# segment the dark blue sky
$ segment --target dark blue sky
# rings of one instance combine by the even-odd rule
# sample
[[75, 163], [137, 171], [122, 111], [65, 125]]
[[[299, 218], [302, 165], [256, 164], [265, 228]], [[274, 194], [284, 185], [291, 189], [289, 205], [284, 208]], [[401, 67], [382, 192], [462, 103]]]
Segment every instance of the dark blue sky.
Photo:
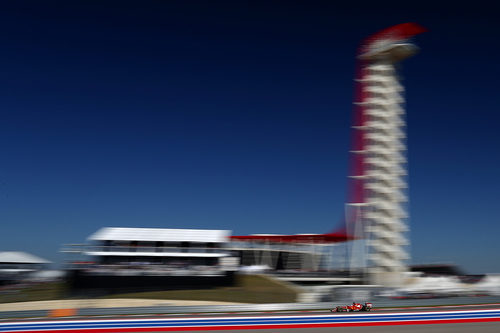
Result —
[[91, 233], [104, 226], [232, 229], [235, 234], [324, 232], [333, 229], [341, 220], [345, 200], [356, 47], [361, 39], [385, 27], [413, 20], [430, 30], [415, 40], [422, 52], [405, 62], [402, 73], [407, 91], [410, 201], [411, 250], [414, 263], [457, 262], [469, 273], [499, 272], [500, 199], [498, 105], [500, 72], [497, 10], [472, 3], [451, 6], [401, 3], [396, 7], [364, 6], [360, 3], [308, 2], [179, 1], [105, 2], [100, 1], [16, 2], [0, 4], [0, 73], [0, 146], [2, 154], [0, 169], [1, 250], [24, 250], [58, 262], [60, 244], [81, 242]]

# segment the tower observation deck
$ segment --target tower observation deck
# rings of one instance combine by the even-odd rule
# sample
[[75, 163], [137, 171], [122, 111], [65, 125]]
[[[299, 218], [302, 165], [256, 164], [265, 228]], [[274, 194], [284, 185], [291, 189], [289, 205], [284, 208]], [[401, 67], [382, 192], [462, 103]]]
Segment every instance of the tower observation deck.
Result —
[[365, 239], [367, 258], [367, 265], [370, 282], [376, 284], [398, 284], [404, 271], [408, 271], [405, 262], [410, 256], [405, 250], [408, 242], [404, 235], [408, 228], [405, 222], [408, 217], [405, 207], [408, 200], [406, 193], [407, 184], [406, 177], [405, 110], [403, 106], [403, 87], [398, 80], [397, 69], [401, 61], [413, 55], [418, 48], [408, 40], [413, 36], [426, 30], [414, 23], [404, 23], [381, 31], [365, 40], [359, 50], [356, 83], [355, 118], [353, 126], [354, 136], [350, 182], [350, 196], [347, 203], [347, 209], [352, 212], [347, 219], [348, 228], [355, 237]]

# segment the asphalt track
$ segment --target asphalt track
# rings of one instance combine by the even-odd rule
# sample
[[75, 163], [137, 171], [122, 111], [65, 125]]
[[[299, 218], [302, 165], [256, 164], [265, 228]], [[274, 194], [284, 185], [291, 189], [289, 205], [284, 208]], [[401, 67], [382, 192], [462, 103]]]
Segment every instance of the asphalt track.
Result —
[[330, 313], [326, 312], [294, 313], [235, 314], [193, 315], [179, 316], [125, 317], [110, 319], [84, 318], [57, 320], [27, 320], [19, 321], [13, 320], [0, 322], [0, 332], [45, 332], [76, 333], [159, 332], [171, 332], [175, 331], [190, 332], [208, 331], [225, 333], [236, 332], [260, 333], [283, 332], [287, 330], [291, 332], [302, 333], [331, 332], [375, 332], [470, 332], [477, 330], [483, 332], [500, 332], [500, 305], [485, 306], [397, 309], [376, 310], [371, 313]]
[[[369, 333], [394, 333], [398, 332], [411, 333], [422, 333], [426, 332], [431, 333], [496, 333], [500, 332], [500, 324], [493, 322], [484, 322], [480, 323], [445, 324], [425, 325], [386, 326], [354, 327], [344, 327], [308, 328], [301, 328], [282, 330], [277, 332], [302, 333]], [[276, 329], [262, 329], [254, 330], [236, 330], [210, 331], [214, 333], [218, 332], [221, 333], [276, 333]], [[184, 331], [184, 333], [200, 333], [200, 331]]]

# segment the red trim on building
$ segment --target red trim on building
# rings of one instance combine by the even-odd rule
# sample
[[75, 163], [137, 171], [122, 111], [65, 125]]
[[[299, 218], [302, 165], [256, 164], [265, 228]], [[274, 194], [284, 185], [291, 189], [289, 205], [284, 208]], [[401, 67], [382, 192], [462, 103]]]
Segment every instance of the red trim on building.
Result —
[[427, 29], [415, 23], [410, 22], [396, 25], [382, 30], [372, 35], [364, 40], [359, 54], [366, 52], [367, 48], [371, 47], [372, 43], [379, 40], [384, 39], [389, 39], [395, 41], [399, 41], [407, 39], [412, 37], [416, 35], [427, 31]]
[[256, 242], [260, 241], [264, 242], [283, 243], [297, 243], [318, 244], [342, 242], [346, 241], [350, 239], [345, 233], [340, 232], [332, 233], [319, 234], [301, 235], [259, 235], [237, 236], [230, 236], [231, 240], [236, 241], [249, 241]]

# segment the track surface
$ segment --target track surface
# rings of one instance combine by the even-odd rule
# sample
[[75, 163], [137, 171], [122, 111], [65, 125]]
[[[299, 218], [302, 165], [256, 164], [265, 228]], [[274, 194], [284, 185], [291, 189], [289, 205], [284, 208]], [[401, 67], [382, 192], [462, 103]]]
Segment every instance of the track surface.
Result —
[[[409, 333], [468, 333], [472, 332], [483, 333], [498, 333], [500, 330], [500, 323], [483, 322], [485, 323], [442, 324], [432, 325], [418, 325], [396, 326], [381, 326], [359, 327], [337, 327], [333, 328], [329, 327], [323, 328], [304, 328], [290, 329], [279, 331], [277, 332], [302, 333], [374, 333], [396, 333], [400, 332]], [[277, 331], [273, 329], [260, 329], [256, 330], [235, 330], [213, 331], [211, 332], [228, 333], [276, 333]], [[200, 333], [200, 331], [184, 331], [184, 333]]]
[[48, 332], [56, 330], [60, 333], [67, 333], [93, 332], [97, 333], [132, 332], [162, 332], [170, 331], [197, 332], [209, 330], [213, 332], [241, 332], [270, 333], [285, 329], [298, 333], [331, 332], [333, 328], [336, 332], [397, 332], [401, 331], [410, 332], [468, 332], [479, 329], [483, 332], [500, 332], [500, 306], [496, 305], [489, 306], [477, 306], [453, 307], [380, 310], [369, 313], [337, 313], [319, 312], [297, 313], [234, 314], [167, 316], [114, 318], [114, 319], [81, 318], [72, 320], [16, 321], [0, 321], [0, 332]]

